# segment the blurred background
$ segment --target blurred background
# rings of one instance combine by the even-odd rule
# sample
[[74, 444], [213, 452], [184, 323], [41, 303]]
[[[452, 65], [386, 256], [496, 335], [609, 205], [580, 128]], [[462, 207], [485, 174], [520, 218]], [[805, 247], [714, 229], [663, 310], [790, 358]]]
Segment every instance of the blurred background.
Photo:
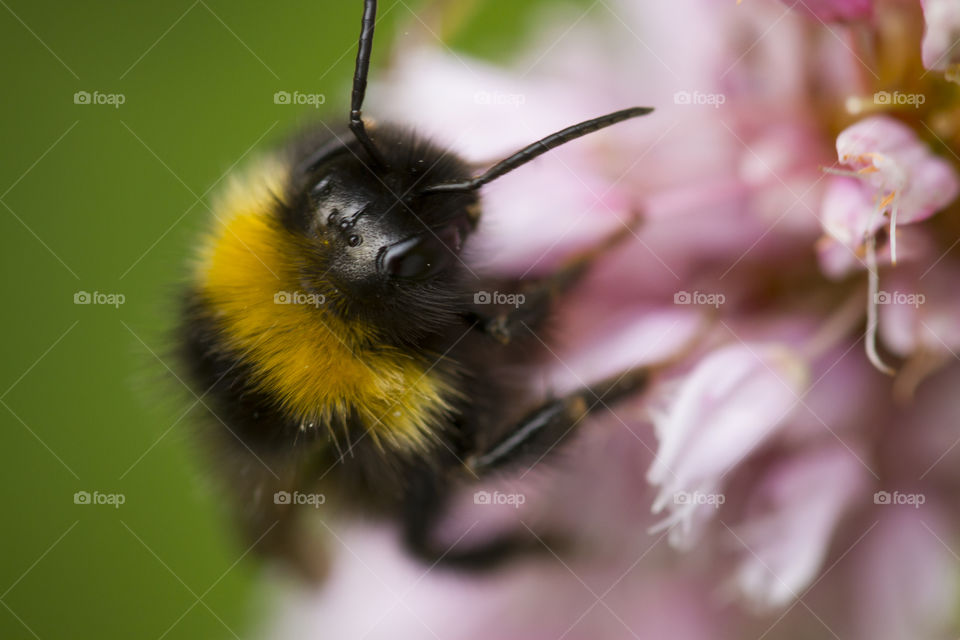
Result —
[[[196, 0], [156, 3], [3, 0], [0, 10], [0, 50], [5, 61], [0, 196], [5, 334], [0, 389], [2, 432], [3, 552], [0, 558], [0, 633], [1, 638], [242, 638], [261, 616], [255, 566], [228, 529], [225, 508], [206, 484], [190, 435], [190, 409], [196, 402], [171, 373], [170, 338], [178, 282], [184, 273], [193, 240], [208, 222], [208, 201], [230, 169], [315, 117], [344, 122], [361, 6], [360, 0], [286, 0], [268, 5], [252, 1]], [[447, 4], [384, 0], [373, 61], [381, 66], [415, 12], [441, 10], [449, 46], [490, 60], [505, 57], [519, 46], [544, 2], [493, 0]], [[273, 93], [282, 91], [324, 94], [323, 106], [274, 104]]]

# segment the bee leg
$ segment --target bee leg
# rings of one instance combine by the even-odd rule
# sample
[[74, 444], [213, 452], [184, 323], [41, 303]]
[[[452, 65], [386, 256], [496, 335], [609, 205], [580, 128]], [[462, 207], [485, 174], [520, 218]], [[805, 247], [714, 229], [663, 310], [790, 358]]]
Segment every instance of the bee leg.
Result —
[[[645, 388], [653, 369], [648, 367], [638, 367], [545, 403], [531, 412], [491, 446], [467, 457], [465, 463], [474, 478], [482, 478], [495, 472], [539, 460], [570, 436], [589, 413]], [[554, 535], [534, 535], [527, 531], [506, 532], [486, 541], [463, 548], [465, 543], [444, 546], [436, 541], [435, 534], [448, 502], [450, 479], [441, 474], [423, 473], [409, 483], [402, 515], [405, 546], [415, 555], [430, 564], [474, 571], [495, 569], [511, 559], [549, 553], [562, 553], [570, 541]]]
[[655, 368], [638, 366], [596, 384], [584, 387], [562, 397], [550, 400], [529, 412], [523, 419], [485, 450], [475, 453], [467, 458], [465, 462], [468, 469], [478, 477], [524, 463], [534, 464], [574, 434], [588, 415], [630, 395], [642, 391], [647, 387]]
[[409, 486], [402, 514], [404, 544], [408, 551], [428, 565], [473, 572], [491, 571], [503, 566], [511, 560], [562, 548], [564, 541], [545, 536], [538, 538], [525, 531], [504, 533], [478, 543], [469, 543], [465, 541], [442, 543], [437, 540], [435, 535], [447, 506], [449, 496], [448, 483], [436, 478], [422, 478]]
[[[639, 220], [639, 215], [635, 215], [628, 224], [610, 234], [596, 245], [577, 254], [566, 262], [554, 273], [532, 282], [525, 283], [521, 281], [514, 283], [519, 294], [523, 296], [513, 307], [491, 315], [475, 310], [468, 314], [468, 320], [475, 323], [477, 328], [504, 344], [508, 344], [514, 336], [526, 326], [537, 326], [547, 317], [555, 300], [574, 287], [597, 260], [610, 250], [634, 235], [634, 228]], [[480, 294], [474, 299], [479, 300]]]

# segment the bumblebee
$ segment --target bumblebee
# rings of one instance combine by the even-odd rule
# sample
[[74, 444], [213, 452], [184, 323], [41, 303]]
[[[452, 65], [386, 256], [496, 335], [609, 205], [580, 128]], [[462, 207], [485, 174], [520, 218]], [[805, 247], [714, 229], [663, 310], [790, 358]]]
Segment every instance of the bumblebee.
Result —
[[[362, 110], [375, 25], [376, 0], [364, 0], [348, 127], [304, 134], [233, 181], [214, 207], [216, 222], [203, 244], [184, 299], [179, 335], [181, 358], [204, 409], [205, 438], [245, 535], [269, 556], [283, 559], [309, 578], [321, 578], [326, 565], [302, 512], [297, 495], [323, 496], [323, 512], [358, 511], [397, 521], [406, 547], [418, 557], [455, 566], [483, 568], [534, 545], [528, 537], [510, 532], [467, 548], [443, 548], [435, 532], [453, 489], [538, 460], [572, 437], [587, 414], [642, 389], [651, 372], [640, 367], [560, 397], [537, 399], [523, 375], [537, 362], [553, 305], [624, 232], [566, 262], [556, 273], [536, 280], [495, 281], [477, 277], [467, 265], [465, 251], [482, 215], [478, 192], [485, 185], [555, 147], [596, 130], [653, 111], [644, 107], [625, 109], [571, 126], [525, 147], [476, 176], [466, 161], [403, 127], [364, 122]], [[507, 308], [477, 303], [477, 291], [522, 291], [525, 303]]]

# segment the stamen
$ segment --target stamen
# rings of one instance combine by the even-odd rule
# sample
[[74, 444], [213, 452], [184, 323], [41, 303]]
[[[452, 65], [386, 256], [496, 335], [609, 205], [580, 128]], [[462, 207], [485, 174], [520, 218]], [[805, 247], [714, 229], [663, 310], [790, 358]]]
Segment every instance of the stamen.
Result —
[[886, 156], [878, 152], [869, 152], [856, 156], [856, 159], [864, 163], [867, 159], [871, 161], [870, 165], [863, 168], [863, 173], [872, 173], [878, 171], [876, 160], [886, 160]]
[[877, 204], [870, 216], [867, 226], [864, 232], [864, 240], [870, 239], [875, 237], [875, 233], [873, 230], [884, 208], [883, 201], [877, 203]]
[[860, 173], [856, 171], [850, 170], [838, 169], [830, 167], [821, 166], [821, 170], [827, 173], [840, 176], [859, 178], [862, 177]]
[[866, 255], [868, 274], [867, 323], [866, 340], [865, 344], [866, 354], [869, 360], [878, 370], [889, 375], [894, 375], [896, 371], [884, 363], [877, 352], [876, 345], [876, 338], [878, 322], [877, 313], [877, 296], [879, 292], [879, 278], [877, 269], [876, 246], [875, 236], [871, 235], [867, 238], [866, 245], [867, 251]]
[[878, 171], [877, 169], [871, 165], [862, 168], [858, 170], [847, 170], [830, 167], [820, 166], [821, 170], [830, 174], [848, 177], [861, 178], [865, 175]]
[[896, 229], [898, 209], [899, 199], [896, 191], [891, 194], [892, 198], [892, 206], [890, 220], [890, 236], [891, 258], [892, 265], [896, 266], [897, 262], [896, 239]]

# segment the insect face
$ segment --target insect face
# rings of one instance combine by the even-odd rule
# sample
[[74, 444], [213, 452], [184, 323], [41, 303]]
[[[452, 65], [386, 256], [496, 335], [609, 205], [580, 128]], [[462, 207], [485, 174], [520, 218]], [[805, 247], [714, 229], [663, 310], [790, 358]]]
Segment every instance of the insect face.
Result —
[[468, 166], [454, 154], [390, 126], [377, 131], [377, 142], [387, 150], [380, 155], [381, 164], [373, 163], [358, 143], [342, 144], [318, 159], [309, 159], [290, 197], [284, 221], [288, 229], [299, 237], [302, 286], [333, 300], [342, 313], [369, 318], [402, 309], [405, 314], [428, 305], [436, 310], [453, 307], [454, 284], [463, 270], [462, 249], [477, 223], [479, 208], [476, 192], [421, 193], [422, 186], [464, 180], [470, 177]]

